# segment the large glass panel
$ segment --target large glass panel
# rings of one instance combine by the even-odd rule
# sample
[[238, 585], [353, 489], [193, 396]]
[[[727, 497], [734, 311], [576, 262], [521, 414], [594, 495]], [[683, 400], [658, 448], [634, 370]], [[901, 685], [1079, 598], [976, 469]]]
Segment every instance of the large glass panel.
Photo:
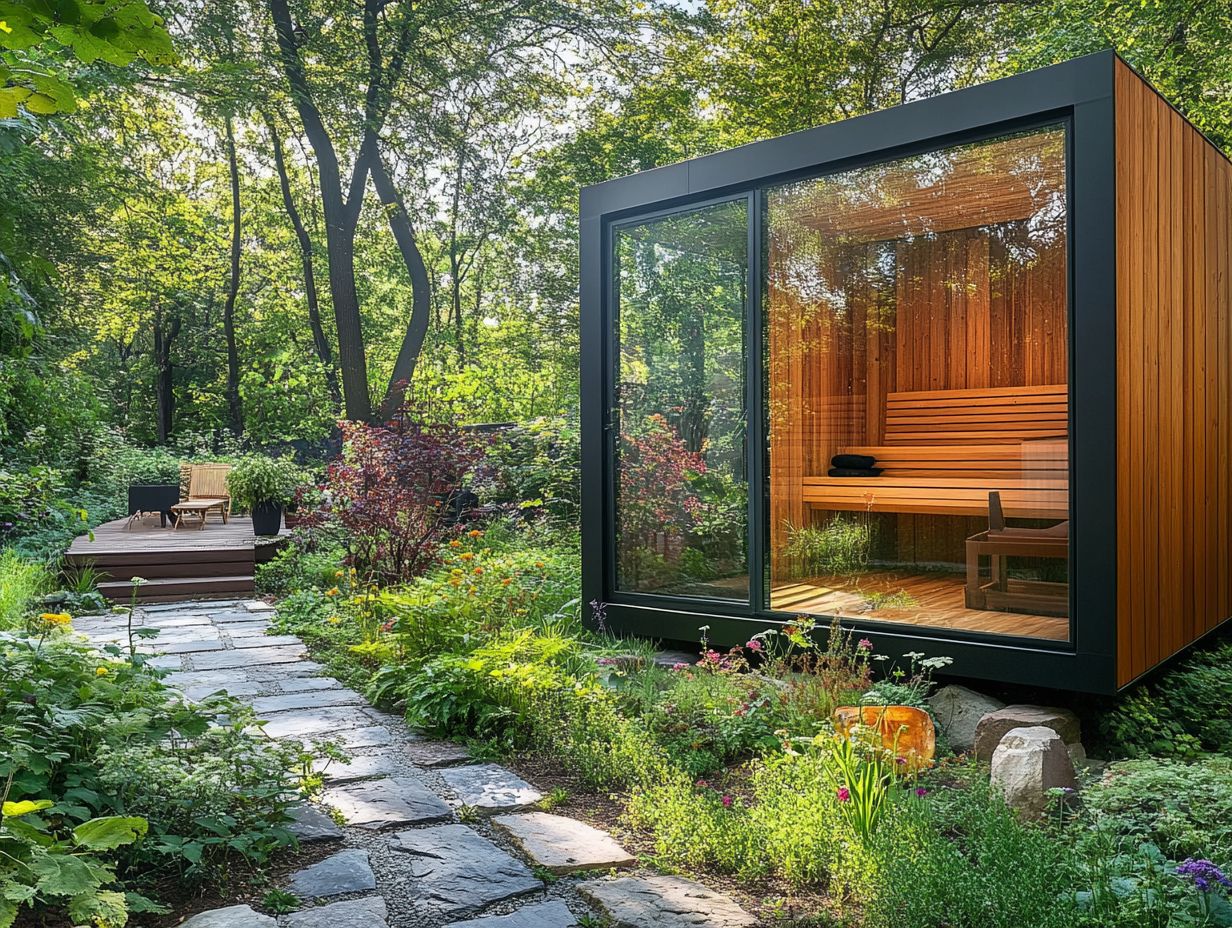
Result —
[[745, 318], [747, 298], [747, 204], [741, 199], [617, 229], [615, 236], [617, 327], [615, 438], [616, 494], [616, 587], [621, 590], [748, 600], [745, 375]]
[[1062, 641], [1068, 640], [1068, 372], [1065, 130], [1054, 126], [926, 153], [767, 191], [765, 287], [769, 448], [770, 606], [779, 611], [842, 616]]

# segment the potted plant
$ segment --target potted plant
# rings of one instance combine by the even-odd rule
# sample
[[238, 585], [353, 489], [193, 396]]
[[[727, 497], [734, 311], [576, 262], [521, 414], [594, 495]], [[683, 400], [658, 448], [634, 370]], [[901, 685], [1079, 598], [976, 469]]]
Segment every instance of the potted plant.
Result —
[[291, 461], [270, 458], [262, 455], [249, 455], [240, 459], [232, 468], [228, 476], [228, 487], [234, 505], [251, 512], [255, 535], [276, 535], [280, 531], [284, 506], [290, 501], [302, 477], [300, 470]]

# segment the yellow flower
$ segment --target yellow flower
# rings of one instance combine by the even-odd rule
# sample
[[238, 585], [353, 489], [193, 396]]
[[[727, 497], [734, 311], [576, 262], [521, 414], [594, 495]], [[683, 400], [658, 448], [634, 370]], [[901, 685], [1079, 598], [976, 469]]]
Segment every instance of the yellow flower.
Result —
[[328, 624], [333, 624], [335, 625], [341, 623], [341, 617], [337, 615], [331, 615], [327, 620]]
[[461, 578], [456, 576], [451, 578], [449, 582], [452, 586], [456, 587], [460, 586], [461, 582]]
[[68, 626], [71, 622], [71, 615], [64, 613], [41, 613], [40, 618], [47, 624], [53, 626]]
[[335, 578], [340, 578], [344, 576], [344, 571], [340, 569], [334, 573]]
[[331, 597], [339, 595], [340, 591], [336, 586], [326, 592], [326, 595]]
[[101, 666], [97, 668], [96, 667], [95, 676], [100, 677], [108, 675], [110, 671], [105, 667]]
[[461, 553], [460, 558], [467, 561], [474, 559], [474, 554], [470, 552], [466, 552], [462, 554]]
[[469, 538], [479, 538], [483, 536], [483, 532], [477, 529], [474, 529], [467, 533]]

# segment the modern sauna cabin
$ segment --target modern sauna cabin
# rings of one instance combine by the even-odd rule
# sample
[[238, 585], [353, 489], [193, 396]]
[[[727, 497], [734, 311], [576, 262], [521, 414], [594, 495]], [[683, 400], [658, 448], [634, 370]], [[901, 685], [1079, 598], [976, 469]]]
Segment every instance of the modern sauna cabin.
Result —
[[892, 657], [913, 651], [953, 657], [955, 674], [1109, 694], [1140, 678], [1232, 616], [1232, 163], [1122, 60], [1106, 53], [589, 187], [581, 195], [584, 594], [592, 620], [610, 629], [665, 639], [737, 644], [766, 628], [807, 614], [823, 627], [836, 617]]

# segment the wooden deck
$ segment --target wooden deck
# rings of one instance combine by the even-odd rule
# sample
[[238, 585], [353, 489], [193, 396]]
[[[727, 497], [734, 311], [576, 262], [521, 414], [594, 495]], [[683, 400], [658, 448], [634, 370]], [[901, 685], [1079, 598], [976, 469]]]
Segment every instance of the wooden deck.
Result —
[[940, 573], [915, 574], [886, 571], [875, 571], [852, 578], [810, 578], [806, 580], [775, 583], [771, 593], [771, 607], [778, 611], [880, 620], [904, 624], [1065, 641], [1069, 634], [1069, 620], [1059, 617], [967, 609], [964, 600], [964, 579], [960, 574]]
[[98, 587], [108, 598], [125, 603], [131, 596], [131, 578], [137, 576], [148, 581], [140, 587], [138, 601], [149, 602], [236, 596], [253, 592], [255, 564], [271, 557], [278, 542], [262, 539], [258, 545], [249, 517], [234, 516], [224, 525], [214, 513], [204, 529], [161, 527], [156, 516], [129, 525], [127, 518], [105, 523], [95, 528], [93, 541], [88, 535], [76, 538], [66, 554], [66, 563], [79, 566], [88, 565], [107, 575]]

